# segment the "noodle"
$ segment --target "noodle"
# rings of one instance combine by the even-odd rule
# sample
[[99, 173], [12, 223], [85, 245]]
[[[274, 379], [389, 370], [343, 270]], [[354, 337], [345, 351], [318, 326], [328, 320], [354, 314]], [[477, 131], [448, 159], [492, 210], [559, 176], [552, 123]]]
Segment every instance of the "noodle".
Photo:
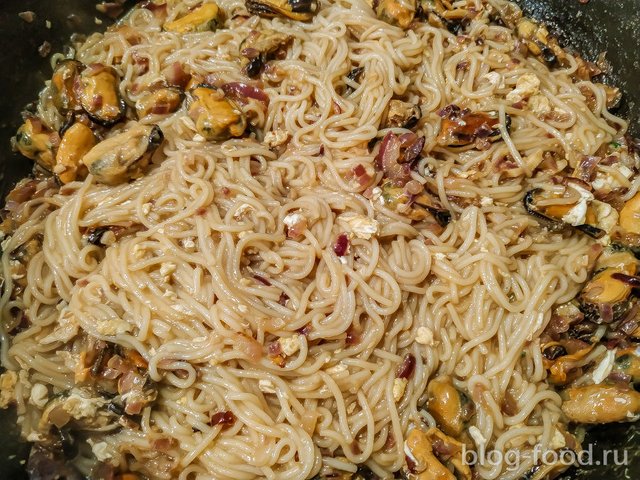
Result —
[[[450, 375], [476, 406], [472, 425], [491, 448], [530, 450], [532, 442], [549, 443], [557, 425], [565, 425], [560, 397], [547, 383], [538, 339], [550, 320], [553, 306], [573, 299], [590, 273], [587, 258], [592, 243], [576, 232], [549, 232], [525, 212], [521, 200], [531, 185], [546, 178], [537, 168], [548, 151], [563, 165], [595, 152], [624, 133], [626, 123], [607, 112], [604, 93], [592, 82], [573, 83], [574, 66], [551, 70], [534, 56], [524, 56], [514, 49], [514, 30], [489, 22], [487, 11], [505, 7], [501, 0], [468, 2], [481, 12], [460, 36], [424, 21], [406, 31], [377, 19], [363, 0], [326, 1], [310, 23], [231, 16], [244, 8], [238, 0], [218, 2], [227, 15], [226, 29], [184, 35], [163, 31], [151, 10], [136, 7], [119, 25], [135, 29], [136, 42], [121, 27], [89, 36], [75, 51], [79, 62], [114, 65], [121, 76], [119, 91], [133, 105], [141, 87], [162, 80], [176, 61], [193, 75], [220, 83], [246, 82], [237, 53], [250, 31], [271, 28], [294, 38], [285, 56], [266, 70], [263, 87], [270, 100], [266, 111], [254, 100], [242, 107], [254, 125], [251, 136], [220, 142], [205, 142], [183, 105], [175, 114], [146, 116], [141, 123], [160, 125], [165, 140], [145, 175], [133, 182], [106, 187], [91, 175], [24, 204], [24, 221], [2, 244], [2, 318], [13, 318], [16, 309], [23, 310], [29, 327], [10, 336], [2, 331], [2, 363], [21, 375], [15, 394], [24, 436], [37, 439], [42, 408], [29, 400], [34, 385], [45, 385], [49, 395], [79, 387], [83, 350], [99, 341], [139, 353], [158, 396], [141, 411], [135, 428], [128, 425], [98, 435], [99, 428], [84, 429], [98, 459], [154, 479], [266, 479], [299, 480], [339, 472], [356, 472], [362, 464], [382, 478], [391, 478], [405, 463], [404, 437], [413, 426], [435, 426], [435, 419], [424, 409], [426, 385], [436, 376]], [[412, 177], [433, 191], [454, 219], [440, 233], [378, 202], [369, 187], [355, 182], [350, 173], [359, 165], [380, 181], [372, 141], [410, 130], [383, 127], [388, 101], [399, 96], [420, 105], [422, 116], [416, 131], [427, 141]], [[476, 111], [498, 111], [502, 139], [481, 149], [445, 147], [436, 140], [442, 119], [437, 113], [451, 103]], [[543, 121], [528, 108], [514, 108], [505, 98], [524, 74], [537, 75], [540, 93], [559, 117]], [[13, 297], [12, 254], [35, 238], [43, 243], [26, 265], [26, 287]], [[478, 478], [520, 479], [534, 464], [527, 460], [513, 470], [503, 464], [475, 464]], [[87, 230], [120, 225], [125, 233], [105, 247], [86, 242]], [[353, 234], [351, 213], [376, 220], [374, 235]], [[270, 131], [290, 134], [286, 148], [270, 148], [262, 139]], [[292, 237], [284, 220], [294, 213], [305, 219], [302, 234]], [[337, 236], [352, 231], [345, 255], [333, 253]], [[231, 425], [211, 423], [212, 414], [231, 411], [235, 420]], [[169, 21], [198, 2], [186, 0], [169, 9]], [[62, 119], [41, 103], [39, 114], [58, 127]], [[593, 90], [597, 107], [590, 111], [579, 86]], [[407, 378], [398, 377], [399, 369], [409, 356], [416, 362]], [[505, 397], [514, 398], [515, 410], [505, 414]], [[356, 66], [365, 69], [358, 80], [347, 76]], [[287, 351], [274, 361], [273, 344]], [[639, 183], [626, 181], [632, 195]], [[147, 58], [144, 73], [136, 67]]]

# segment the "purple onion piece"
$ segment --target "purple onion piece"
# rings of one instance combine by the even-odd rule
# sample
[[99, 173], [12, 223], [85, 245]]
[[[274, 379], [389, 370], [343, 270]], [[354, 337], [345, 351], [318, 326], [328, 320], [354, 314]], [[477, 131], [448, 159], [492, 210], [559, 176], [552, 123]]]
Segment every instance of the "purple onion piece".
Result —
[[415, 369], [416, 360], [413, 354], [409, 353], [404, 357], [403, 361], [399, 366], [396, 372], [396, 378], [407, 379], [412, 376]]
[[335, 254], [339, 257], [345, 256], [348, 251], [349, 247], [349, 239], [347, 233], [341, 233], [337, 238], [333, 248]]

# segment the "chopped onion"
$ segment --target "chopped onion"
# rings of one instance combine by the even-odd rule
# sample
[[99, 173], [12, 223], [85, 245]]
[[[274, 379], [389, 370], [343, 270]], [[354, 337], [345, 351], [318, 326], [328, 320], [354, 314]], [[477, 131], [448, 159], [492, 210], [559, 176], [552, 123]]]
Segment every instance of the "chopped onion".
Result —
[[269, 97], [262, 89], [239, 82], [231, 82], [222, 85], [223, 92], [229, 96], [244, 104], [248, 98], [252, 98], [261, 102], [267, 107], [269, 104]]
[[413, 373], [415, 368], [416, 360], [413, 354], [408, 353], [404, 358], [403, 361], [398, 368], [396, 372], [396, 377], [399, 378], [408, 379]]

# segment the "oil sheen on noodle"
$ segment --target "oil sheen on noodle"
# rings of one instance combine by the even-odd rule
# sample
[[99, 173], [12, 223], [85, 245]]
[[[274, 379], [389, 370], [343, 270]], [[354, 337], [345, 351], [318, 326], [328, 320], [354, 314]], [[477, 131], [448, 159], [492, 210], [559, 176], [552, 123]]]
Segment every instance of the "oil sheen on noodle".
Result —
[[[30, 219], [7, 241], [6, 252], [42, 234], [43, 248], [28, 265], [28, 286], [20, 300], [2, 306], [24, 308], [33, 326], [2, 345], [3, 363], [27, 371], [16, 388], [25, 434], [36, 428], [40, 411], [21, 394], [31, 383], [50, 384], [61, 390], [74, 387], [74, 372], [56, 352], [61, 342], [41, 343], [64, 324], [139, 352], [148, 361], [151, 378], [160, 384], [157, 402], [143, 412], [141, 428], [102, 434], [103, 450], [115, 463], [129, 461], [151, 478], [176, 478], [149, 462], [153, 435], [176, 439], [166, 454], [180, 478], [301, 480], [331, 469], [353, 471], [362, 463], [384, 478], [404, 464], [403, 438], [412, 425], [435, 422], [420, 408], [429, 377], [450, 373], [475, 402], [477, 437], [496, 449], [529, 448], [530, 442], [548, 444], [561, 417], [561, 399], [547, 384], [537, 337], [549, 321], [551, 306], [572, 299], [587, 276], [588, 240], [577, 234], [563, 236], [532, 228], [537, 224], [520, 206], [527, 188], [528, 159], [540, 151], [559, 151], [566, 155], [593, 154], [627, 125], [607, 112], [598, 89], [600, 112], [592, 114], [570, 76], [572, 69], [552, 71], [530, 56], [512, 65], [513, 31], [476, 20], [471, 32], [485, 36], [484, 45], [459, 44], [455, 35], [423, 22], [407, 32], [376, 19], [363, 0], [324, 3], [310, 23], [251, 18], [228, 29], [185, 35], [162, 31], [149, 10], [137, 9], [124, 20], [142, 39], [131, 46], [120, 32], [95, 33], [76, 51], [83, 64], [120, 62], [121, 92], [128, 92], [134, 81], [136, 56], [149, 58], [149, 71], [135, 81], [150, 84], [177, 60], [202, 77], [214, 73], [223, 81], [245, 81], [237, 60], [239, 45], [251, 30], [267, 26], [295, 37], [286, 59], [278, 61], [279, 84], [265, 84], [270, 104], [257, 136], [215, 144], [199, 137], [184, 109], [157, 121], [165, 135], [160, 164], [134, 183], [108, 187], [88, 179], [67, 185], [51, 198], [32, 200]], [[394, 94], [421, 100], [426, 153], [413, 175], [420, 183], [429, 182], [455, 218], [440, 235], [411, 225], [406, 218], [364, 195], [364, 188], [344, 175], [359, 164], [374, 172], [374, 157], [366, 144], [387, 132], [378, 130], [387, 104]], [[451, 103], [512, 116], [511, 135], [485, 149], [458, 152], [436, 145], [438, 110]], [[541, 81], [540, 91], [568, 116], [544, 123], [527, 109], [513, 109], [505, 97], [524, 73], [535, 73]], [[358, 213], [379, 222], [372, 238], [353, 237], [348, 254], [340, 258], [333, 253], [335, 237], [349, 229], [344, 213]], [[84, 228], [130, 222], [145, 227], [103, 249], [82, 241]], [[266, 355], [266, 344], [277, 337], [293, 337], [298, 346], [282, 368]], [[532, 466], [526, 459], [516, 472], [501, 464], [475, 467], [482, 478], [518, 478]], [[393, 394], [397, 367], [410, 352], [417, 362], [401, 397]], [[260, 141], [265, 131], [289, 131], [292, 140], [280, 156]], [[299, 239], [287, 238], [284, 218], [293, 212], [304, 216], [308, 225]], [[358, 87], [343, 97], [336, 92], [354, 65], [366, 68]], [[229, 429], [207, 425], [211, 411], [232, 411], [237, 421]], [[518, 162], [508, 178], [492, 166], [508, 153]], [[515, 414], [503, 414], [500, 403], [508, 388], [517, 402]], [[417, 342], [419, 327], [426, 327], [434, 338]], [[361, 331], [358, 343], [346, 344], [347, 331]], [[242, 2], [218, 2], [227, 13]], [[252, 272], [269, 278], [269, 285], [255, 280]], [[5, 279], [5, 292], [10, 291], [11, 277]]]

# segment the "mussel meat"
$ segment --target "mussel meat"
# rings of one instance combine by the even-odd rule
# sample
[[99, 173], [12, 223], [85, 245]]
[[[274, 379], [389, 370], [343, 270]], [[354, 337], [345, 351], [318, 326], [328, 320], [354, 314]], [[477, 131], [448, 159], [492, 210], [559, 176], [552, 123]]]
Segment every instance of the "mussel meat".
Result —
[[412, 194], [406, 191], [404, 187], [397, 186], [391, 181], [385, 181], [381, 187], [381, 199], [385, 206], [390, 209], [406, 216], [410, 219], [418, 222], [433, 219], [439, 226], [444, 227], [451, 221], [451, 213], [442, 206], [439, 201], [426, 191], [423, 191], [417, 194]]
[[463, 444], [444, 434], [436, 428], [431, 428], [425, 432], [417, 427], [410, 430], [405, 441], [404, 448], [407, 458], [407, 462], [411, 461], [411, 466], [407, 465], [403, 472], [407, 478], [418, 480], [431, 480], [436, 479], [451, 480], [455, 479], [462, 480], [471, 480], [472, 474], [470, 467], [463, 458]]
[[556, 223], [569, 225], [595, 238], [600, 238], [611, 232], [618, 222], [618, 212], [608, 204], [595, 199], [592, 193], [576, 183], [569, 182], [565, 185], [555, 185], [550, 189], [537, 188], [527, 192], [524, 198], [524, 206], [529, 213]]
[[55, 132], [47, 128], [40, 119], [33, 117], [27, 119], [23, 125], [18, 130], [14, 140], [14, 145], [20, 153], [26, 157], [36, 161], [39, 165], [48, 170], [52, 170], [55, 162], [55, 149], [60, 142], [59, 135]]
[[416, 13], [416, 0], [378, 0], [373, 3], [374, 10], [378, 18], [388, 23], [404, 29], [408, 28], [412, 22]]
[[[468, 109], [462, 109], [455, 105], [449, 105], [440, 111], [439, 114], [442, 118], [440, 130], [437, 140], [439, 145], [453, 147], [464, 147], [478, 142], [493, 142], [501, 139], [500, 121], [497, 112], [473, 112]], [[510, 118], [507, 114], [505, 127], [507, 131], [510, 129]]]
[[627, 201], [621, 210], [619, 216], [619, 225], [625, 232], [636, 235], [640, 235], [640, 193], [638, 193]]
[[207, 85], [199, 85], [190, 91], [191, 100], [188, 111], [189, 116], [195, 121], [197, 132], [207, 140], [212, 141], [220, 141], [235, 137], [241, 137], [244, 133], [247, 126], [246, 117], [240, 108], [231, 100], [225, 96], [223, 91]]
[[281, 16], [289, 18], [293, 20], [302, 21], [308, 21], [312, 19], [314, 15], [318, 12], [319, 4], [317, 0], [246, 0], [245, 5], [248, 11], [253, 14], [268, 18], [272, 17]]
[[48, 431], [51, 425], [60, 428], [64, 427], [72, 422], [83, 428], [98, 428], [107, 426], [114, 420], [114, 416], [105, 408], [110, 401], [104, 398], [93, 396], [91, 392], [87, 390], [79, 388], [75, 388], [63, 392], [53, 397], [44, 408], [39, 424], [39, 429], [43, 431]]
[[613, 371], [627, 375], [632, 383], [636, 383], [640, 382], [640, 352], [636, 346], [616, 351], [616, 359], [613, 367]]
[[117, 72], [112, 67], [101, 64], [92, 64], [83, 70], [76, 85], [76, 93], [82, 108], [86, 111], [90, 118], [96, 122], [105, 126], [110, 126], [121, 120], [125, 113], [125, 104], [119, 93], [119, 78]]
[[76, 81], [84, 68], [84, 66], [81, 62], [74, 60], [68, 59], [59, 62], [56, 66], [51, 81], [52, 97], [53, 103], [60, 113], [64, 114], [69, 111], [79, 108], [79, 102], [75, 90]]
[[163, 25], [163, 30], [182, 34], [186, 33], [203, 32], [216, 29], [221, 19], [219, 7], [216, 3], [205, 3], [189, 12], [185, 15], [173, 21], [167, 22]]
[[244, 72], [251, 78], [255, 78], [260, 74], [265, 63], [275, 57], [289, 44], [292, 39], [290, 35], [270, 29], [263, 29], [261, 30], [253, 30], [240, 45], [240, 51], [244, 59]]
[[427, 402], [427, 410], [435, 419], [439, 428], [446, 434], [453, 437], [459, 437], [462, 433], [464, 428], [465, 422], [469, 420], [472, 412], [472, 404], [464, 394], [455, 388], [449, 376], [442, 376], [434, 379], [429, 382], [427, 390], [428, 399]]
[[550, 35], [546, 27], [528, 18], [523, 18], [517, 24], [516, 29], [516, 33], [519, 38], [524, 41], [529, 51], [535, 56], [547, 64], [552, 65], [559, 63], [563, 66], [567, 60], [566, 54], [560, 46], [555, 38]]
[[86, 173], [86, 168], [82, 161], [83, 156], [96, 144], [96, 138], [91, 129], [82, 123], [75, 123], [65, 131], [56, 154], [56, 164], [54, 171], [62, 183], [68, 183], [75, 180], [79, 175], [82, 176]]
[[628, 300], [634, 288], [625, 279], [636, 275], [640, 269], [640, 262], [631, 251], [613, 246], [605, 249], [595, 265], [596, 274], [589, 280], [580, 293], [579, 298], [582, 310], [588, 313], [598, 321], [601, 312], [605, 310], [612, 312], [610, 321], [618, 318], [628, 310], [629, 306]]
[[157, 125], [145, 125], [136, 123], [127, 129], [104, 140], [92, 148], [83, 158], [83, 162], [98, 182], [111, 185], [122, 183], [141, 176], [144, 168], [148, 165], [152, 154], [163, 141], [163, 133]]
[[561, 408], [570, 421], [586, 424], [620, 422], [628, 421], [636, 419], [640, 413], [640, 393], [632, 389], [615, 385], [596, 384], [592, 385], [566, 388], [562, 395], [565, 399]]
[[416, 126], [421, 117], [421, 111], [419, 107], [413, 103], [401, 101], [402, 100], [392, 99], [389, 103], [387, 115], [384, 124], [384, 128], [403, 128], [410, 129]]
[[183, 98], [183, 94], [181, 90], [173, 87], [165, 87], [150, 91], [142, 95], [136, 102], [135, 108], [138, 118], [141, 119], [149, 115], [166, 115], [175, 112], [181, 105]]

